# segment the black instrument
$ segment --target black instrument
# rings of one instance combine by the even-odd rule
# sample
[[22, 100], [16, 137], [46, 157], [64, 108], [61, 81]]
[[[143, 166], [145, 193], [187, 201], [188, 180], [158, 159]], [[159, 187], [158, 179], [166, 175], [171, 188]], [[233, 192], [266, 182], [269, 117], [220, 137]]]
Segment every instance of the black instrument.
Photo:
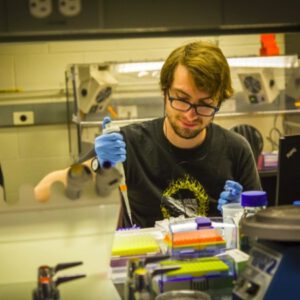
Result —
[[57, 287], [62, 283], [85, 277], [85, 274], [80, 274], [76, 275], [59, 277], [54, 280], [54, 277], [58, 271], [68, 268], [74, 267], [82, 264], [82, 262], [73, 262], [69, 263], [60, 263], [54, 267], [50, 267], [46, 265], [38, 267], [38, 277], [37, 288], [33, 290], [32, 299], [35, 300], [60, 300], [60, 293]]

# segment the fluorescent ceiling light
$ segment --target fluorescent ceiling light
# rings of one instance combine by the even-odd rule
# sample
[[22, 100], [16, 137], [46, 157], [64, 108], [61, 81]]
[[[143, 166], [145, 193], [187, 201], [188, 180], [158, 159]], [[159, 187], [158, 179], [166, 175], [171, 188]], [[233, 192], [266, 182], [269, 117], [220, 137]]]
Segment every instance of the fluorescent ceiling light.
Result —
[[298, 58], [296, 54], [291, 56], [266, 56], [248, 57], [244, 57], [228, 58], [227, 60], [230, 67], [262, 67], [283, 68], [294, 68], [299, 66]]
[[[297, 55], [292, 55], [290, 56], [267, 56], [247, 57], [243, 57], [227, 58], [228, 63], [230, 67], [247, 67], [251, 68], [255, 67], [286, 68], [294, 68], [299, 67], [299, 63]], [[134, 73], [152, 71], [158, 71], [161, 69], [164, 62], [162, 61], [155, 61], [153, 62], [140, 62], [124, 63], [116, 64], [116, 68], [117, 72], [122, 73]]]
[[125, 63], [117, 64], [116, 68], [119, 73], [132, 73], [146, 71], [153, 71], [160, 70], [163, 64], [163, 61], [157, 61], [155, 62], [150, 62], [130, 63]]

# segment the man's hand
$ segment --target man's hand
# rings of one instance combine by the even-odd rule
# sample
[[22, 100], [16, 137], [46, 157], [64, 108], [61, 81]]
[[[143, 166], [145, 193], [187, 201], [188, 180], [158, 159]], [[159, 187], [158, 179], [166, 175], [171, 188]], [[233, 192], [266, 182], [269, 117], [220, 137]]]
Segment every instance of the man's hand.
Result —
[[218, 201], [218, 210], [221, 211], [222, 211], [222, 207], [224, 204], [231, 203], [240, 203], [241, 194], [243, 190], [243, 189], [242, 185], [237, 182], [231, 180], [227, 180], [225, 183], [224, 190], [225, 191], [221, 192], [220, 197]]
[[[95, 152], [102, 168], [104, 161], [109, 161], [113, 166], [120, 162], [124, 162], [126, 159], [126, 146], [124, 140], [123, 135], [117, 132], [112, 132], [110, 133], [105, 133], [95, 138]], [[105, 129], [106, 125], [112, 121], [109, 117], [105, 117], [103, 121], [103, 129]]]

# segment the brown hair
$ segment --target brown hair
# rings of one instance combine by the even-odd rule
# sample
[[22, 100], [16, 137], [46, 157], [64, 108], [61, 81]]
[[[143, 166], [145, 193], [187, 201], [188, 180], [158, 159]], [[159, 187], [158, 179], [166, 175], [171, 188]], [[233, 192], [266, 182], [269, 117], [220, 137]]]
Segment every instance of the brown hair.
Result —
[[193, 42], [177, 48], [170, 53], [161, 70], [160, 77], [160, 86], [162, 91], [165, 92], [170, 88], [173, 82], [174, 71], [179, 64], [185, 66], [189, 71], [194, 79], [196, 86], [201, 89], [211, 94], [213, 99], [217, 100], [219, 104], [226, 99], [230, 98], [233, 93], [229, 66], [224, 55], [218, 46], [209, 42], [197, 41], [198, 42]]

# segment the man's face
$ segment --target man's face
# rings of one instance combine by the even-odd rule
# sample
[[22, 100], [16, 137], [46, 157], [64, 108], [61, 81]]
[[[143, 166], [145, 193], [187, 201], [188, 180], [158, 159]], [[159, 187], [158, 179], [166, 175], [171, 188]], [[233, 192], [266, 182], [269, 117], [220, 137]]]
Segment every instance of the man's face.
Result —
[[185, 112], [179, 111], [173, 108], [169, 100], [169, 96], [172, 97], [181, 99], [189, 103], [194, 104], [206, 104], [212, 106], [217, 106], [217, 102], [210, 98], [210, 95], [206, 92], [202, 90], [199, 90], [195, 84], [194, 80], [188, 70], [183, 65], [178, 65], [175, 70], [174, 74], [174, 78], [172, 86], [166, 94], [165, 98], [166, 106], [166, 115], [171, 126], [176, 134], [180, 137], [186, 139], [192, 139], [196, 137], [203, 129], [207, 127], [212, 120], [214, 116], [202, 116], [197, 114], [194, 108], [192, 108]]

